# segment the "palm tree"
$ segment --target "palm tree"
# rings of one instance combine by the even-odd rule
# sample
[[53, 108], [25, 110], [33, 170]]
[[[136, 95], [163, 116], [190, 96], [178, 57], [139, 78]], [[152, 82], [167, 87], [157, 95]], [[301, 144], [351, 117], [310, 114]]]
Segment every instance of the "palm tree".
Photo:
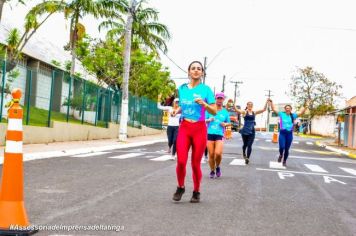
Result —
[[75, 63], [76, 55], [75, 51], [77, 42], [79, 40], [84, 36], [85, 32], [85, 27], [80, 23], [80, 19], [87, 15], [93, 15], [96, 19], [100, 17], [111, 17], [114, 13], [112, 9], [119, 3], [114, 4], [113, 0], [74, 0], [68, 1], [60, 0], [50, 0], [44, 2], [37, 5], [31, 9], [30, 13], [38, 16], [48, 12], [49, 11], [53, 11], [57, 13], [64, 13], [65, 19], [70, 19], [70, 39], [67, 48], [69, 48], [71, 52], [72, 58], [72, 63], [71, 67], [70, 74], [73, 75], [75, 71]]
[[[131, 50], [142, 46], [147, 47], [158, 56], [158, 49], [166, 53], [167, 51], [167, 47], [165, 40], [170, 39], [170, 34], [166, 26], [158, 22], [158, 11], [152, 8], [144, 8], [143, 4], [145, 0], [138, 1], [132, 0], [129, 6], [126, 2], [124, 10], [127, 15], [126, 24], [120, 15], [116, 15], [116, 19], [103, 22], [99, 27], [99, 29], [105, 27], [111, 27], [111, 30], [108, 32], [109, 36], [117, 36], [120, 43], [124, 42], [125, 46], [124, 53], [124, 70], [122, 88], [122, 99], [120, 123], [119, 138], [120, 141], [126, 141], [127, 139], [128, 104], [128, 91], [130, 68], [130, 62]], [[136, 43], [132, 46], [131, 47], [132, 42]]]
[[[138, 3], [135, 3], [135, 7], [131, 8], [127, 7], [126, 6], [125, 13], [132, 14], [133, 21], [132, 22], [132, 32], [131, 30], [132, 38], [132, 45], [131, 49], [134, 50], [142, 46], [148, 48], [158, 56], [159, 51], [167, 52], [167, 48], [166, 41], [170, 39], [171, 36], [167, 26], [163, 24], [158, 22], [158, 11], [153, 8], [145, 8], [144, 6], [145, 0], [143, 0]], [[106, 28], [110, 30], [106, 33], [110, 36], [117, 39], [120, 43], [124, 43], [125, 31], [125, 26], [127, 22], [120, 15], [116, 14], [114, 19], [102, 22], [99, 26], [99, 30]]]

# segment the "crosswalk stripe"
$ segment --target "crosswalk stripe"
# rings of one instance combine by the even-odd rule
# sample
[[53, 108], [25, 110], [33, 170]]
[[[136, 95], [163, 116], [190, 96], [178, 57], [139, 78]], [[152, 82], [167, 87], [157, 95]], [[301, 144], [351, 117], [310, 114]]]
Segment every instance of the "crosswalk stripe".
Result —
[[307, 145], [313, 145], [313, 143], [311, 142], [306, 142]]
[[130, 153], [121, 155], [116, 156], [112, 156], [108, 158], [117, 159], [125, 159], [129, 158], [136, 157], [144, 155], [144, 153]]
[[356, 170], [354, 169], [348, 168], [338, 167], [344, 171], [353, 175], [356, 175]]
[[172, 156], [170, 155], [164, 155], [159, 157], [151, 159], [149, 160], [156, 161], [161, 161], [172, 160]]
[[324, 173], [328, 173], [328, 171], [327, 171], [318, 165], [310, 164], [304, 164], [307, 168], [314, 172]]
[[246, 164], [245, 165], [245, 160], [241, 159], [235, 159], [228, 164], [230, 165], [236, 165], [245, 166]]
[[270, 161], [269, 163], [269, 167], [271, 168], [278, 169], [286, 169], [286, 167], [281, 164], [283, 163], [279, 162]]
[[90, 153], [75, 155], [72, 157], [88, 157], [102, 155], [109, 153], [110, 152], [93, 152], [95, 153]]

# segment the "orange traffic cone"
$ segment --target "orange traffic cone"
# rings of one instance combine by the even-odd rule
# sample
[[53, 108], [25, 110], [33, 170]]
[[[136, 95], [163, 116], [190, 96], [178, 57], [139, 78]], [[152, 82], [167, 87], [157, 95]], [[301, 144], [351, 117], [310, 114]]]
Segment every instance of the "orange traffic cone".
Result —
[[274, 130], [272, 142], [275, 143], [279, 142], [278, 141], [278, 130], [277, 125], [275, 125]]
[[227, 139], [231, 139], [232, 137], [232, 133], [231, 126], [226, 126], [225, 129], [225, 138]]
[[10, 102], [8, 112], [8, 125], [6, 133], [6, 140], [2, 172], [2, 176], [0, 188], [0, 235], [29, 235], [36, 232], [36, 231], [25, 228], [29, 227], [29, 223], [24, 205], [23, 182], [23, 155], [22, 151], [23, 139], [23, 132], [22, 123], [23, 111], [19, 104], [21, 96], [21, 89], [13, 89], [12, 94], [13, 100]]

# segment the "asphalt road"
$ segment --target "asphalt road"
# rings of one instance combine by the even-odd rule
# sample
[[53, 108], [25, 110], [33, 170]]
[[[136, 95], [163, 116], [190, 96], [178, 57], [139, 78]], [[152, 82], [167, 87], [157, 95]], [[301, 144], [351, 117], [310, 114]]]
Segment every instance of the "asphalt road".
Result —
[[99, 230], [95, 231], [75, 230], [40, 231], [37, 235], [218, 235], [334, 235], [347, 236], [356, 235], [356, 161], [344, 157], [316, 146], [312, 140], [295, 137], [287, 169], [275, 164], [279, 145], [270, 142], [271, 138], [270, 134], [257, 134], [249, 166], [243, 165], [241, 147], [242, 142], [238, 133], [234, 133], [234, 139], [226, 141], [222, 165], [222, 176], [218, 179], [208, 179], [209, 169], [207, 163], [202, 163], [203, 175], [201, 190], [201, 203], [193, 204], [189, 202], [192, 192], [192, 183], [190, 162], [187, 166], [186, 191], [181, 201], [177, 203], [171, 200], [176, 187], [175, 161], [168, 160], [166, 142], [152, 145], [84, 155], [36, 160], [25, 162], [25, 200], [27, 212], [31, 223], [40, 226], [95, 226], [100, 227], [114, 226], [121, 231]]

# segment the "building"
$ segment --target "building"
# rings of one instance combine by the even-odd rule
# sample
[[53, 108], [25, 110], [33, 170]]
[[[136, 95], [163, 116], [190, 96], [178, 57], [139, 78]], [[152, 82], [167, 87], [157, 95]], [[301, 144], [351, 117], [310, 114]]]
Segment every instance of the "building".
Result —
[[[272, 132], [274, 131], [274, 127], [277, 125], [278, 128], [279, 126], [279, 119], [278, 114], [275, 113], [271, 110], [270, 109], [269, 115], [269, 117], [267, 117], [267, 125], [265, 125], [269, 128], [267, 130], [268, 132]], [[284, 107], [287, 105], [291, 105], [288, 103], [280, 103], [275, 105], [278, 111], [284, 111]], [[269, 109], [271, 108], [267, 108]]]
[[[53, 64], [53, 60], [59, 62], [63, 65], [67, 61], [71, 61], [71, 57], [70, 52], [65, 50], [42, 38], [34, 35], [25, 46], [23, 50], [23, 57], [18, 63], [15, 68], [19, 75], [12, 83], [7, 76], [4, 84], [8, 86], [11, 91], [14, 88], [20, 88], [22, 92], [22, 96], [20, 101], [20, 105], [29, 104], [34, 107], [42, 109], [55, 111], [63, 113], [67, 112], [69, 108], [65, 105], [69, 95], [72, 99], [81, 96], [86, 85], [88, 94], [97, 82], [96, 78], [85, 71], [80, 62], [76, 60], [76, 72], [80, 73], [82, 78], [79, 78], [70, 80], [68, 73], [57, 67]], [[112, 120], [116, 118], [118, 111], [118, 106], [112, 105], [106, 97], [113, 96], [110, 91], [103, 88], [99, 96], [99, 107], [98, 112], [92, 109], [86, 112], [84, 121], [94, 124], [96, 119], [96, 113], [98, 113], [97, 120]], [[6, 45], [6, 40], [8, 36], [11, 26], [0, 24], [0, 45]], [[8, 94], [4, 94], [3, 98], [2, 116], [6, 117], [6, 110], [5, 105], [12, 97]], [[70, 106], [69, 112], [79, 119], [80, 119], [81, 112]], [[112, 107], [111, 117], [109, 118], [108, 106]], [[0, 61], [1, 67], [3, 64], [2, 59]], [[0, 70], [0, 74], [2, 77], [2, 70]], [[91, 97], [96, 97], [96, 93], [95, 94]], [[87, 104], [89, 108], [91, 104]]]
[[344, 119], [344, 133], [343, 131], [344, 139], [344, 146], [346, 146], [350, 148], [356, 149], [356, 96], [355, 96], [346, 102], [346, 106], [343, 110], [344, 114], [343, 121]]

